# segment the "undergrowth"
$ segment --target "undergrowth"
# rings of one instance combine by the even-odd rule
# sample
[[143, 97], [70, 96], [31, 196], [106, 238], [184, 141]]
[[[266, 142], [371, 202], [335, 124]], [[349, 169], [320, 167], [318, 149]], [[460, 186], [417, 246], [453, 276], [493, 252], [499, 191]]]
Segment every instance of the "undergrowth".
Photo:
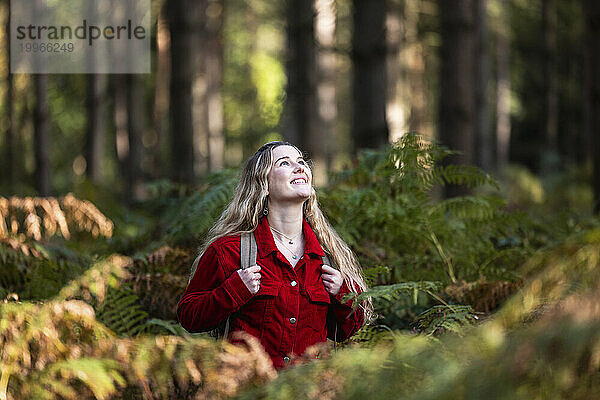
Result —
[[[597, 389], [600, 317], [594, 304], [599, 297], [599, 222], [595, 218], [568, 210], [549, 212], [543, 199], [581, 205], [569, 189], [563, 197], [551, 198], [547, 189], [565, 181], [538, 182], [521, 170], [512, 170], [511, 181], [500, 181], [472, 166], [442, 166], [450, 151], [417, 135], [405, 135], [400, 141], [380, 151], [365, 151], [355, 166], [333, 176], [329, 185], [319, 191], [320, 203], [330, 222], [358, 255], [370, 289], [356, 298], [372, 297], [378, 319], [361, 329], [329, 356], [326, 344], [308, 350], [323, 351], [324, 359], [303, 365], [310, 357], [293, 359], [295, 367], [277, 375], [257, 340], [247, 337], [242, 347], [219, 343], [205, 335], [189, 335], [176, 323], [175, 306], [187, 283], [189, 269], [202, 239], [232, 197], [238, 171], [229, 170], [211, 175], [196, 191], [166, 182], [154, 183], [147, 203], [137, 205], [131, 212], [114, 206], [112, 218], [85, 219], [77, 207], [92, 210], [92, 204], [81, 201], [60, 209], [69, 234], [44, 211], [51, 199], [4, 200], [5, 227], [0, 243], [0, 397], [61, 399], [214, 398], [346, 398], [469, 399], [482, 392], [508, 399], [517, 392], [528, 398], [559, 398], [566, 393], [582, 399]], [[505, 198], [506, 185], [517, 181], [534, 188], [538, 196]], [[448, 183], [468, 186], [470, 195], [448, 199], [439, 198], [440, 188]], [[101, 237], [100, 223], [116, 221], [110, 238]]]

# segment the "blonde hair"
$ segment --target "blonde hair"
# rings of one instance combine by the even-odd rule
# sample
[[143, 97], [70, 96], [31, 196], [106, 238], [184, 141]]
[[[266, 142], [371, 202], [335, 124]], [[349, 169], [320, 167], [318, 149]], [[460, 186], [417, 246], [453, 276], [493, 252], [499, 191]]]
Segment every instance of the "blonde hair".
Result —
[[[243, 170], [232, 200], [208, 233], [208, 237], [201, 248], [200, 253], [196, 259], [192, 271], [193, 276], [199, 260], [209, 246], [220, 237], [229, 236], [234, 236], [252, 232], [256, 229], [268, 201], [268, 175], [272, 166], [272, 151], [275, 147], [286, 145], [294, 147], [299, 153], [303, 154], [297, 147], [290, 143], [281, 141], [267, 143], [260, 147], [254, 155], [248, 159]], [[330, 225], [319, 207], [315, 190], [312, 187], [310, 197], [303, 203], [303, 213], [323, 249], [338, 268], [345, 282], [352, 292], [357, 293], [357, 287], [364, 292], [368, 288], [364, 279], [361, 268], [353, 252]], [[373, 315], [373, 300], [369, 297], [361, 302], [359, 306], [363, 308], [366, 322], [371, 322]]]

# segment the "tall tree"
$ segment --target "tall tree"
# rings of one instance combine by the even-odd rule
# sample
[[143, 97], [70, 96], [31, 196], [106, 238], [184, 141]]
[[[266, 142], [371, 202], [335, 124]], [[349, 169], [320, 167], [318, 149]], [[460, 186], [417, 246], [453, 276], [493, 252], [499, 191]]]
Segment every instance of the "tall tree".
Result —
[[122, 74], [113, 76], [114, 105], [115, 143], [117, 156], [122, 177], [125, 183], [124, 193], [129, 202], [134, 202], [143, 199], [144, 195], [142, 186], [143, 180], [141, 165], [142, 155], [142, 136], [145, 123], [143, 82], [141, 75], [131, 74]]
[[386, 2], [382, 0], [353, 0], [352, 64], [353, 68], [353, 118], [352, 133], [355, 151], [365, 148], [378, 148], [389, 142], [389, 133], [386, 118], [386, 94], [387, 90], [386, 67]]
[[115, 144], [115, 151], [120, 173], [123, 181], [127, 181], [126, 171], [129, 154], [128, 122], [127, 119], [127, 90], [126, 75], [121, 74], [111, 76], [109, 89], [113, 98], [114, 110]]
[[205, 49], [204, 66], [206, 81], [206, 96], [205, 103], [206, 113], [205, 117], [206, 129], [207, 165], [210, 172], [218, 171], [223, 168], [225, 140], [224, 131], [222, 88], [223, 78], [223, 34], [224, 10], [225, 4], [223, 0], [208, 0], [204, 9], [204, 32], [206, 40], [202, 41], [202, 45]]
[[556, 7], [555, 0], [542, 0], [542, 28], [544, 40], [544, 62], [543, 81], [544, 85], [543, 89], [544, 97], [544, 141], [546, 150], [554, 153], [558, 153], [558, 86], [556, 34]]
[[497, 71], [496, 84], [496, 166], [499, 167], [505, 166], [509, 161], [510, 138], [511, 134], [510, 111], [510, 56], [509, 35], [510, 33], [508, 15], [508, 0], [497, 0], [500, 13], [496, 38], [496, 71]]
[[475, 0], [474, 5], [475, 43], [474, 49], [475, 51], [474, 61], [475, 99], [474, 110], [476, 118], [475, 131], [475, 151], [477, 164], [482, 168], [489, 171], [493, 168], [493, 139], [489, 125], [489, 119], [487, 95], [487, 90], [489, 79], [488, 29], [487, 16], [487, 0]]
[[423, 43], [419, 36], [419, 19], [421, 11], [421, 2], [407, 1], [388, 1], [386, 23], [388, 56], [387, 60], [387, 74], [388, 88], [386, 113], [389, 130], [390, 141], [398, 140], [405, 132], [417, 132], [421, 134], [428, 134], [425, 124], [425, 98], [424, 81], [425, 63], [423, 55]]
[[152, 165], [153, 169], [151, 172], [154, 177], [165, 177], [165, 171], [163, 171], [165, 156], [161, 151], [163, 147], [167, 147], [169, 120], [168, 121], [169, 105], [169, 88], [171, 71], [170, 70], [170, 40], [169, 27], [166, 13], [167, 1], [161, 6], [157, 20], [157, 48], [156, 75], [154, 91], [153, 112], [153, 126], [154, 144], [152, 154]]
[[[5, 113], [5, 131], [4, 135], [5, 141], [5, 163], [7, 184], [11, 188], [16, 181], [16, 168], [14, 156], [15, 152], [15, 131], [13, 126], [14, 118], [14, 78], [10, 68], [11, 56], [10, 40], [5, 40], [6, 52], [6, 63], [5, 67], [7, 72], [6, 81], [7, 86], [4, 99]], [[5, 1], [6, 6], [5, 15], [5, 27], [4, 38], [10, 38], [10, 1]]]
[[389, 132], [389, 140], [392, 142], [398, 140], [404, 133], [408, 131], [408, 122], [410, 115], [410, 108], [408, 74], [408, 64], [406, 47], [410, 19], [406, 13], [407, 3], [403, 1], [401, 2], [389, 2], [386, 12], [386, 33], [387, 48], [386, 71], [388, 83], [386, 101], [386, 115]]
[[87, 79], [88, 90], [87, 97], [87, 119], [86, 142], [86, 156], [87, 166], [86, 173], [89, 179], [94, 183], [98, 183], [102, 177], [105, 135], [104, 125], [105, 113], [105, 109], [104, 102], [106, 94], [106, 76], [98, 74], [88, 74]]
[[35, 165], [35, 186], [37, 191], [40, 196], [49, 196], [51, 191], [50, 170], [50, 133], [49, 118], [48, 97], [47, 93], [48, 87], [48, 74], [34, 74], [34, 81], [35, 102], [34, 115], [34, 143]]
[[196, 0], [168, 0], [167, 5], [171, 38], [171, 74], [170, 91], [171, 105], [170, 109], [171, 133], [171, 157], [173, 177], [176, 181], [190, 183], [194, 182], [194, 133], [192, 113], [193, 100], [192, 95], [193, 77], [195, 73], [194, 55], [198, 50], [195, 38], [198, 27], [196, 23], [198, 19], [198, 8]]
[[334, 51], [335, 43], [336, 17], [336, 5], [334, 0], [316, 0], [315, 5], [316, 12], [315, 23], [315, 38], [318, 46], [317, 59], [317, 90], [318, 128], [315, 135], [311, 136], [311, 156], [316, 166], [314, 176], [315, 185], [320, 186], [327, 184], [327, 172], [331, 167], [334, 147], [332, 143], [335, 136], [335, 124], [337, 117], [336, 90], [336, 55]]
[[205, 174], [209, 171], [208, 159], [209, 155], [208, 142], [208, 109], [207, 105], [208, 97], [207, 57], [208, 49], [207, 43], [208, 39], [208, 35], [206, 31], [206, 23], [207, 17], [206, 12], [208, 8], [208, 0], [200, 0], [195, 2], [194, 9], [187, 10], [190, 12], [190, 18], [194, 18], [193, 26], [195, 27], [190, 40], [191, 40], [194, 51], [190, 61], [192, 74], [191, 80], [192, 96], [192, 114], [193, 144], [194, 176], [200, 176]]
[[[439, 0], [442, 42], [440, 58], [441, 66], [439, 130], [439, 136], [443, 144], [462, 153], [447, 160], [456, 164], [472, 164], [474, 160], [474, 129], [475, 123], [474, 112], [473, 61], [473, 46], [475, 33], [473, 19], [473, 0]], [[446, 196], [451, 197], [466, 192], [464, 187], [449, 185], [446, 189]]]
[[142, 147], [142, 137], [145, 125], [144, 98], [144, 89], [142, 76], [135, 74], [128, 74], [126, 78], [127, 102], [127, 121], [128, 143], [129, 151], [127, 161], [127, 198], [131, 201], [135, 201], [143, 199], [143, 182], [142, 159], [143, 148]]
[[[106, 94], [106, 74], [93, 74], [87, 75], [87, 96], [86, 100], [87, 116], [86, 139], [85, 158], [87, 163], [86, 174], [89, 179], [94, 183], [98, 183], [101, 179], [105, 137], [104, 130], [105, 112], [104, 102]], [[88, 71], [93, 71], [101, 56], [97, 51], [95, 47], [91, 47], [89, 56], [86, 58], [88, 65]], [[89, 2], [87, 6], [88, 8], [88, 15], [93, 16], [92, 19], [97, 19], [99, 12], [97, 2]]]
[[594, 72], [600, 71], [600, 3], [595, 0], [584, 0], [584, 13], [586, 20], [585, 51], [589, 70], [588, 79], [589, 89], [587, 98], [589, 113], [587, 114], [589, 119], [588, 124], [590, 131], [593, 162], [593, 176], [592, 180], [594, 191], [594, 211], [596, 214], [600, 213], [600, 74]]
[[288, 81], [286, 92], [286, 98], [283, 135], [285, 139], [297, 145], [304, 150], [311, 152], [311, 137], [315, 134], [317, 117], [316, 112], [316, 68], [314, 38], [314, 0], [287, 0], [286, 7], [287, 39], [286, 69]]

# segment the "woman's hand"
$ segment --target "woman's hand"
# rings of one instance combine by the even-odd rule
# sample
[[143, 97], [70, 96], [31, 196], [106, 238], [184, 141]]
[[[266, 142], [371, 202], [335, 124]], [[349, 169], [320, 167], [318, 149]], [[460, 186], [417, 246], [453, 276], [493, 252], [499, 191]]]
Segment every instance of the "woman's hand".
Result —
[[256, 294], [260, 288], [260, 282], [261, 276], [259, 272], [261, 267], [257, 265], [250, 267], [243, 270], [238, 268], [237, 272], [244, 283], [248, 289], [252, 294]]
[[322, 268], [323, 273], [321, 275], [322, 280], [326, 290], [331, 294], [335, 296], [339, 292], [341, 287], [343, 283], [343, 278], [340, 272], [328, 265], [323, 265]]

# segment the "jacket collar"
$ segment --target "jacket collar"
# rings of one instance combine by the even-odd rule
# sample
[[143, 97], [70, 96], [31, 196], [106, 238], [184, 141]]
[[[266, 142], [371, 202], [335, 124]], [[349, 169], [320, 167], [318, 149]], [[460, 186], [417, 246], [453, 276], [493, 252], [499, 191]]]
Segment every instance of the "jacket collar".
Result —
[[[266, 217], [262, 217], [259, 221], [258, 225], [255, 231], [255, 236], [257, 243], [258, 250], [260, 258], [263, 259], [273, 252], [278, 251]], [[305, 242], [304, 254], [312, 254], [323, 257], [324, 253], [320, 245], [314, 232], [306, 219], [303, 219], [303, 231]]]

